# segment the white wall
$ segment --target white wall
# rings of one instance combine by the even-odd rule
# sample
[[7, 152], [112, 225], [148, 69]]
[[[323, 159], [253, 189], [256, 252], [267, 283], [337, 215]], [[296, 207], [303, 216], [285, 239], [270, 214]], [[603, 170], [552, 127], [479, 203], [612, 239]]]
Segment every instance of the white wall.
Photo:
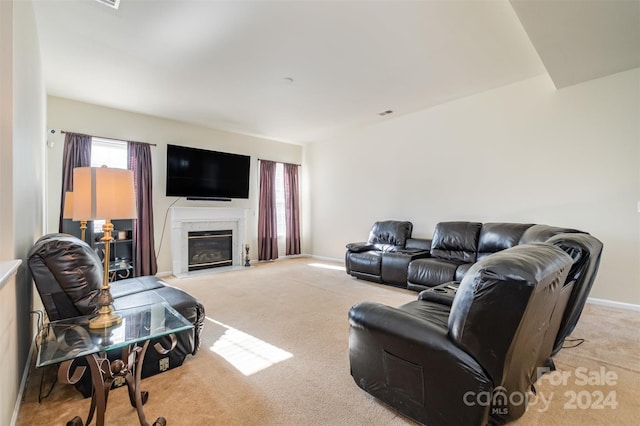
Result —
[[[11, 198], [12, 192], [13, 172], [13, 2], [0, 2], [0, 138], [0, 195], [4, 198]], [[0, 261], [14, 258], [13, 235], [13, 226], [0, 226]], [[2, 202], [0, 206], [0, 223], [14, 223], [12, 202], [7, 203]]]
[[[55, 145], [47, 150], [47, 232], [57, 232], [60, 201], [62, 154], [64, 139], [61, 130], [119, 139], [155, 143], [156, 147], [151, 148], [153, 163], [155, 239], [159, 273], [172, 272], [171, 255], [170, 218], [166, 216], [169, 207], [177, 200], [176, 206], [234, 207], [248, 209], [247, 242], [251, 247], [251, 259], [257, 258], [258, 158], [262, 159], [299, 164], [302, 158], [302, 146], [295, 145], [199, 127], [175, 121], [103, 107], [56, 97], [48, 97], [48, 128], [56, 128], [56, 134], [48, 138]], [[174, 144], [242, 154], [251, 156], [250, 198], [246, 200], [234, 200], [230, 202], [188, 201], [183, 198], [165, 196], [166, 144]]]
[[[13, 8], [12, 2], [0, 2], [0, 197], [11, 200], [12, 191], [12, 182], [13, 122], [12, 124], [13, 106], [12, 70]], [[17, 339], [15, 284], [15, 278], [0, 281], [0, 344], [7, 345], [6, 350], [0, 353], [0, 373], [7, 384], [0, 395], [0, 424], [10, 424], [13, 410], [18, 393], [19, 385], [18, 373], [19, 369]], [[0, 231], [0, 262], [4, 263], [14, 258], [13, 235], [13, 226], [1, 226]], [[0, 203], [0, 223], [13, 225], [13, 205], [10, 201], [5, 203]]]
[[32, 3], [28, 1], [1, 1], [0, 6], [0, 194], [2, 198], [0, 205], [0, 261], [4, 262], [13, 258], [22, 260], [22, 265], [18, 268], [16, 276], [0, 288], [0, 303], [2, 314], [0, 329], [0, 339], [3, 343], [0, 358], [3, 385], [0, 394], [0, 424], [10, 424], [19, 389], [21, 376], [25, 369], [34, 334], [31, 326], [32, 282], [26, 263], [26, 255], [34, 240], [43, 233], [43, 173], [45, 118], [45, 94], [41, 68], [39, 46]]
[[305, 147], [305, 170], [311, 195], [304, 213], [305, 221], [310, 224], [311, 252], [320, 256], [343, 259], [345, 242], [366, 240], [373, 221], [387, 219], [405, 219], [414, 222], [414, 236], [430, 237], [436, 222], [454, 220], [527, 222], [578, 228], [594, 235], [604, 243], [603, 259], [591, 297], [640, 304], [640, 222], [637, 203], [640, 199], [640, 92], [640, 70], [636, 69], [556, 91], [548, 77], [542, 76], [404, 116], [389, 119], [330, 140], [317, 142]]

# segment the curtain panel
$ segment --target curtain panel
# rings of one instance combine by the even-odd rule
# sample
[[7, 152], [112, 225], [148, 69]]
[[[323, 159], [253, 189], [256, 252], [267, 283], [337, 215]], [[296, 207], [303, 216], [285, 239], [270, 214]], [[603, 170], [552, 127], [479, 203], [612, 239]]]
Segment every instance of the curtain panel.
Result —
[[298, 165], [292, 164], [284, 163], [284, 179], [285, 201], [286, 244], [286, 255], [296, 255], [301, 253], [300, 232], [299, 207], [299, 192]]
[[271, 161], [261, 160], [260, 165], [259, 215], [258, 218], [258, 260], [272, 260], [278, 258], [277, 223], [276, 214], [275, 187], [275, 181], [276, 163]]
[[63, 232], [63, 225], [64, 221], [63, 216], [66, 192], [73, 191], [73, 169], [79, 167], [88, 167], [91, 163], [91, 148], [92, 136], [88, 135], [71, 133], [67, 132], [65, 136], [63, 151], [62, 178], [61, 198], [59, 222], [59, 232]]
[[133, 219], [134, 263], [134, 276], [156, 275], [157, 271], [157, 260], [155, 251], [152, 189], [152, 159], [149, 143], [128, 142], [128, 168], [133, 171], [136, 197], [137, 219]]

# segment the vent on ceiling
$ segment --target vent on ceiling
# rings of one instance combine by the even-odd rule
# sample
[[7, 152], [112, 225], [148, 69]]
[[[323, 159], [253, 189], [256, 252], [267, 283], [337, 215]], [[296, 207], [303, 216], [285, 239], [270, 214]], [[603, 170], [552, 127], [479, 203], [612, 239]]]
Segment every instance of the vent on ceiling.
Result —
[[95, 0], [101, 3], [111, 7], [115, 9], [118, 9], [120, 1], [121, 0]]

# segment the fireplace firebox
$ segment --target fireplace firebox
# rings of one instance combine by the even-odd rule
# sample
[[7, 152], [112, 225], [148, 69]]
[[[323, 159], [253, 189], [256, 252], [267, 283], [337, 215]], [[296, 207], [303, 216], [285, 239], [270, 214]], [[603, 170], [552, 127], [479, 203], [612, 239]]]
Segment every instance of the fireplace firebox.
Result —
[[233, 230], [212, 230], [210, 231], [192, 231], [188, 232], [188, 270], [191, 271], [228, 266], [232, 266], [233, 262], [232, 252], [233, 242]]

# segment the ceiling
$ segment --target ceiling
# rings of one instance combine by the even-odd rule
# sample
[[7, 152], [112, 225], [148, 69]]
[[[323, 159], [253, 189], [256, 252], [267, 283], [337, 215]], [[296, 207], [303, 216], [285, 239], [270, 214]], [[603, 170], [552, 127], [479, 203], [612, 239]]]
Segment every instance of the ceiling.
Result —
[[118, 10], [92, 0], [34, 0], [46, 89], [50, 95], [186, 122], [193, 124], [293, 143], [321, 140], [353, 128], [408, 113], [547, 73], [558, 88], [640, 66], [640, 1], [487, 0], [433, 1], [307, 1], [121, 0]]

